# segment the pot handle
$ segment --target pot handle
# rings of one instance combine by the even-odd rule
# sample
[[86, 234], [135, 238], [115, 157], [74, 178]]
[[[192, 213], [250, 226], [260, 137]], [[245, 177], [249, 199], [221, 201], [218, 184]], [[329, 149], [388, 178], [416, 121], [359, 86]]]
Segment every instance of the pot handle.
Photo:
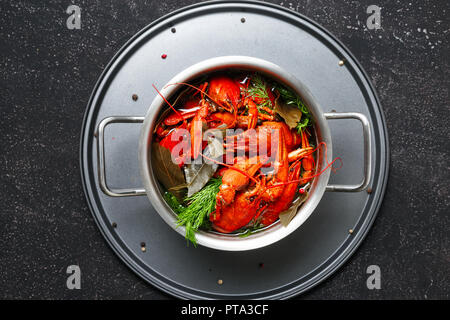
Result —
[[363, 179], [360, 184], [354, 185], [329, 185], [326, 187], [326, 191], [341, 192], [357, 192], [365, 190], [369, 184], [370, 180], [371, 168], [372, 163], [371, 140], [371, 129], [370, 124], [366, 116], [360, 113], [350, 112], [344, 113], [340, 113], [333, 112], [329, 113], [324, 113], [324, 115], [327, 120], [338, 119], [355, 119], [360, 121], [362, 125], [363, 130], [364, 152], [364, 175]]
[[104, 133], [106, 126], [112, 123], [142, 123], [145, 119], [144, 117], [130, 116], [113, 116], [103, 119], [98, 125], [95, 134], [97, 141], [98, 174], [100, 189], [107, 195], [111, 197], [117, 197], [140, 196], [146, 194], [145, 189], [133, 189], [129, 188], [125, 189], [110, 189], [107, 184], [106, 180], [105, 165], [104, 135]]

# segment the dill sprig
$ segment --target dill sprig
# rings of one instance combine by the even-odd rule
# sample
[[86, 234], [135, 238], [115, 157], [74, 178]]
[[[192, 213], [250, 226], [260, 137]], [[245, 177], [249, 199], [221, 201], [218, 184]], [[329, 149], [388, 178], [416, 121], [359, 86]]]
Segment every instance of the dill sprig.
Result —
[[303, 129], [312, 124], [311, 115], [307, 107], [300, 97], [298, 96], [290, 90], [282, 86], [278, 86], [277, 89], [285, 103], [289, 105], [291, 104], [297, 106], [300, 110], [302, 112], [302, 116], [300, 120], [297, 124], [296, 128], [299, 133], [302, 133]]
[[164, 194], [164, 198], [167, 203], [172, 209], [176, 214], [180, 214], [185, 208], [171, 192], [167, 191]]
[[182, 206], [175, 197], [170, 192], [166, 192], [165, 197], [166, 201], [178, 216], [177, 226], [184, 226], [186, 230], [185, 238], [196, 246], [196, 241], [195, 234], [201, 226], [207, 227], [208, 221], [208, 215], [215, 210], [216, 202], [216, 196], [219, 191], [219, 188], [222, 182], [220, 178], [211, 178], [209, 182], [200, 190], [184, 200], [187, 206]]
[[262, 100], [264, 102], [259, 103], [258, 107], [259, 112], [268, 113], [262, 109], [259, 108], [260, 107], [267, 107], [272, 109], [273, 107], [272, 103], [269, 97], [267, 90], [268, 87], [266, 82], [261, 75], [257, 74], [255, 74], [251, 79], [249, 87], [247, 89], [247, 96], [249, 97], [258, 98]]
[[244, 238], [249, 236], [259, 231], [261, 231], [259, 230], [265, 226], [260, 223], [261, 222], [254, 221], [254, 222], [249, 224], [248, 226], [244, 227], [237, 231], [236, 230], [236, 234], [237, 232], [239, 237]]

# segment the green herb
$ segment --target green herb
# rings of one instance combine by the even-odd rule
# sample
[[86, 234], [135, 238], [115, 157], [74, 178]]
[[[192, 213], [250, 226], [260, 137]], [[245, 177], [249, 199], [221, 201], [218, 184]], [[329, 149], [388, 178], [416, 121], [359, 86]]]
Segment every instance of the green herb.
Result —
[[211, 178], [209, 182], [199, 191], [184, 199], [188, 206], [182, 206], [175, 197], [168, 192], [166, 193], [165, 198], [170, 207], [178, 214], [177, 226], [184, 226], [186, 230], [185, 238], [196, 246], [195, 234], [201, 226], [202, 227], [209, 228], [208, 214], [215, 210], [216, 200], [216, 196], [219, 191], [219, 188], [222, 182], [220, 178]]
[[268, 94], [267, 89], [268, 87], [266, 82], [261, 75], [257, 74], [255, 74], [251, 79], [250, 85], [249, 86], [247, 90], [247, 96], [249, 97], [258, 98], [264, 102], [259, 103], [258, 107], [258, 111], [264, 113], [268, 113], [264, 110], [260, 108], [263, 107], [273, 108], [273, 106]]
[[280, 94], [281, 98], [284, 100], [287, 105], [294, 105], [298, 107], [302, 113], [302, 116], [296, 127], [297, 131], [300, 133], [308, 126], [312, 123], [311, 115], [307, 107], [303, 101], [294, 93], [290, 90], [282, 86], [277, 86], [277, 89]]
[[[264, 227], [260, 222], [255, 222], [249, 226], [245, 227], [238, 231], [238, 235], [239, 237], [244, 238], [249, 236], [259, 231], [260, 231], [260, 229]], [[241, 233], [239, 233], [240, 230]]]
[[176, 197], [170, 192], [166, 191], [164, 194], [164, 198], [167, 203], [172, 209], [176, 214], [180, 214], [185, 208], [185, 207], [181, 205]]

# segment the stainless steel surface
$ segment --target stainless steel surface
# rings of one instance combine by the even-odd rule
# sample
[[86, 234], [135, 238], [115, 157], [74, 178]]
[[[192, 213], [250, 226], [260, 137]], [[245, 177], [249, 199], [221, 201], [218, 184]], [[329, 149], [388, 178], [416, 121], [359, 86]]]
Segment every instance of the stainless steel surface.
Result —
[[[320, 106], [303, 83], [286, 71], [273, 63], [257, 58], [242, 56], [228, 56], [209, 59], [196, 64], [183, 71], [168, 82], [170, 84], [188, 82], [201, 75], [220, 70], [235, 69], [241, 69], [260, 72], [294, 89], [304, 100], [312, 114], [318, 141], [324, 141], [329, 149], [325, 154], [320, 148], [317, 152], [317, 169], [323, 168], [332, 160], [332, 141], [329, 128], [325, 119], [357, 119], [363, 124], [364, 150], [364, 176], [362, 182], [357, 185], [327, 185], [330, 173], [329, 169], [313, 180], [308, 200], [300, 207], [297, 214], [288, 226], [283, 226], [278, 222], [247, 237], [243, 238], [235, 234], [222, 234], [215, 232], [200, 231], [196, 236], [198, 244], [219, 250], [236, 251], [242, 251], [255, 249], [269, 245], [285, 237], [298, 228], [312, 213], [322, 198], [324, 191], [359, 192], [366, 188], [370, 180], [371, 160], [371, 142], [370, 125], [366, 117], [359, 113], [323, 113]], [[107, 117], [99, 123], [97, 131], [98, 170], [99, 182], [102, 191], [108, 196], [117, 197], [137, 196], [146, 194], [153, 205], [164, 221], [179, 233], [184, 236], [186, 228], [177, 226], [177, 217], [164, 200], [156, 179], [153, 173], [150, 154], [155, 124], [161, 111], [168, 107], [162, 97], [157, 95], [151, 105], [145, 117]], [[109, 123], [135, 123], [144, 122], [141, 132], [139, 147], [139, 155], [142, 181], [146, 189], [110, 189], [107, 184], [106, 177], [104, 141], [104, 130]], [[168, 99], [180, 89], [181, 85], [166, 85], [160, 90], [162, 95]]]
[[106, 195], [114, 197], [141, 196], [146, 194], [145, 189], [133, 189], [129, 188], [123, 189], [112, 189], [108, 187], [106, 180], [105, 150], [104, 145], [104, 135], [105, 129], [109, 124], [114, 123], [141, 123], [144, 121], [144, 117], [129, 116], [125, 117], [124, 116], [120, 117], [108, 117], [102, 120], [98, 125], [95, 135], [97, 138], [98, 171], [99, 184], [101, 189]]
[[[186, 69], [170, 80], [168, 84], [188, 82], [201, 75], [220, 70], [235, 69], [258, 71], [291, 88], [300, 95], [308, 107], [312, 115], [318, 141], [324, 141], [329, 149], [327, 154], [321, 148], [317, 152], [317, 169], [325, 168], [332, 158], [332, 141], [328, 125], [321, 108], [306, 86], [291, 74], [277, 65], [258, 58], [243, 56], [226, 56], [209, 59], [196, 64]], [[243, 238], [235, 235], [223, 234], [201, 231], [196, 234], [197, 243], [215, 249], [231, 251], [241, 251], [257, 249], [274, 243], [284, 238], [301, 226], [312, 213], [320, 201], [327, 187], [330, 171], [326, 171], [314, 179], [311, 186], [310, 195], [288, 226], [283, 226], [277, 222], [271, 227]], [[162, 218], [175, 230], [184, 236], [186, 228], [177, 226], [177, 217], [164, 200], [152, 169], [150, 151], [149, 147], [152, 143], [154, 128], [161, 110], [168, 107], [162, 97], [157, 95], [148, 110], [141, 132], [139, 148], [139, 155], [142, 180], [150, 201]], [[161, 89], [161, 93], [164, 97], [169, 98], [180, 89], [180, 85], [165, 86]], [[348, 187], [346, 191], [358, 191], [354, 188]], [[353, 114], [345, 114], [347, 118]], [[344, 186], [339, 189], [347, 188]]]
[[[138, 33], [120, 49], [105, 69], [93, 90], [84, 119], [80, 154], [82, 178], [87, 201], [95, 221], [110, 247], [128, 267], [147, 282], [171, 295], [182, 298], [207, 299], [285, 299], [307, 291], [330, 276], [349, 259], [362, 242], [376, 218], [386, 187], [389, 163], [389, 145], [383, 112], [370, 80], [349, 50], [326, 30], [313, 21], [290, 10], [264, 2], [222, 2], [197, 4], [172, 13], [150, 24]], [[97, 175], [98, 166], [97, 141], [93, 136], [101, 119], [112, 116], [145, 115], [157, 93], [150, 87], [153, 82], [159, 89], [188, 65], [221, 55], [236, 55], [254, 56], [273, 62], [302, 80], [326, 112], [333, 110], [340, 112], [356, 111], [363, 114], [369, 119], [372, 130], [372, 152], [371, 193], [363, 192], [348, 193], [326, 192], [314, 212], [297, 231], [270, 246], [245, 252], [236, 252], [215, 250], [202, 246], [187, 246], [185, 239], [170, 228], [145, 197], [109, 197], [101, 191]], [[137, 151], [141, 124], [116, 124], [108, 127], [105, 134], [105, 151], [109, 186], [141, 186]], [[333, 184], [351, 184], [361, 179], [364, 148], [360, 125], [356, 120], [328, 121], [333, 138], [333, 155], [343, 157], [344, 166], [328, 180]], [[146, 242], [147, 252], [141, 251], [140, 242]], [[139, 96], [137, 102], [131, 99], [133, 93]], [[223, 285], [217, 285], [217, 279], [224, 279]], [[345, 60], [345, 66], [337, 65], [340, 60]], [[167, 59], [160, 59], [163, 53], [167, 53]], [[265, 268], [258, 267], [262, 261]]]
[[341, 113], [337, 113], [334, 112], [330, 113], [325, 113], [324, 115], [326, 119], [355, 119], [360, 121], [362, 125], [363, 130], [364, 152], [364, 159], [363, 180], [359, 184], [355, 185], [329, 185], [326, 187], [326, 191], [337, 192], [357, 192], [365, 190], [369, 184], [370, 180], [372, 157], [372, 136], [371, 131], [370, 124], [366, 116], [360, 113], [351, 112]]

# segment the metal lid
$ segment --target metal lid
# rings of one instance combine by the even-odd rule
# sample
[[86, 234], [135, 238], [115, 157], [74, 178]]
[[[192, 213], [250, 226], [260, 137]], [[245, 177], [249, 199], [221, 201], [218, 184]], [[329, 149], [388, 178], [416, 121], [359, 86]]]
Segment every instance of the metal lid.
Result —
[[[81, 170], [87, 200], [99, 228], [112, 248], [127, 265], [147, 282], [176, 297], [189, 298], [259, 299], [268, 298], [287, 298], [309, 289], [330, 275], [350, 257], [367, 233], [374, 220], [384, 194], [388, 170], [388, 151], [387, 134], [383, 114], [375, 92], [366, 75], [349, 51], [324, 29], [307, 18], [281, 7], [261, 2], [240, 1], [203, 3], [176, 11], [152, 23], [131, 39], [117, 54], [102, 74], [92, 94], [84, 120], [81, 141]], [[95, 128], [102, 119], [109, 116], [143, 116], [156, 95], [150, 84], [161, 86], [186, 67], [206, 59], [224, 55], [248, 55], [271, 61], [290, 72], [308, 87], [325, 112], [358, 112], [366, 115], [373, 129], [372, 154], [375, 160], [371, 174], [371, 193], [364, 192], [352, 194], [326, 193], [319, 205], [311, 216], [301, 227], [286, 238], [270, 246], [248, 252], [223, 252], [202, 247], [187, 246], [185, 241], [163, 221], [145, 197], [125, 198], [109, 198], [101, 192], [96, 174], [97, 164]], [[117, 187], [141, 187], [137, 157], [140, 126], [135, 124], [117, 125], [109, 127], [105, 134], [105, 150], [109, 165], [106, 169], [109, 183]], [[351, 120], [343, 122], [329, 121], [333, 140], [333, 154], [344, 159], [344, 167], [330, 178], [331, 183], [351, 184], [360, 181], [363, 164], [363, 142], [360, 123]], [[134, 93], [139, 97], [136, 101], [131, 98]]]

